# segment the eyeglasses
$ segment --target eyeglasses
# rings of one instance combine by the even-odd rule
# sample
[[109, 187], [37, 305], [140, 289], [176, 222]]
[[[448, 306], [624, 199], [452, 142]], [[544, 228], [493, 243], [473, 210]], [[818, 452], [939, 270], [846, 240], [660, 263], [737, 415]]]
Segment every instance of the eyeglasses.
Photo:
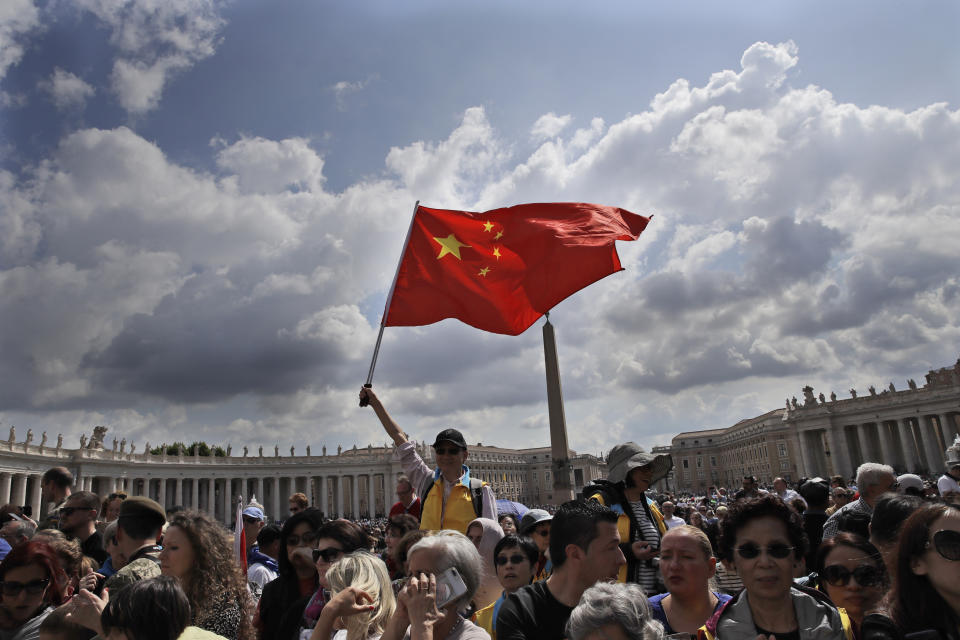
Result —
[[454, 447], [449, 448], [445, 447], [437, 447], [434, 452], [438, 455], [456, 455], [460, 453], [462, 449]]
[[314, 563], [318, 562], [322, 558], [324, 562], [329, 563], [334, 561], [343, 555], [344, 551], [342, 549], [331, 547], [321, 549], [312, 549], [312, 555]]
[[[776, 559], [783, 559], [788, 557], [795, 548], [781, 543], [775, 543], [765, 548], [768, 555]], [[748, 543], [736, 548], [736, 550], [742, 559], [753, 559], [758, 557], [764, 549], [753, 543]]]
[[[932, 545], [936, 550], [944, 559], [952, 561], [960, 561], [960, 532], [952, 530], [941, 530], [934, 533]], [[931, 543], [928, 541], [924, 548], [930, 549]]]
[[261, 522], [258, 518], [245, 516], [242, 519], [245, 524], [253, 524]]
[[859, 566], [852, 571], [841, 565], [833, 565], [825, 567], [823, 573], [823, 577], [826, 582], [833, 586], [847, 586], [852, 576], [860, 586], [867, 587], [876, 586], [882, 582], [882, 572], [875, 566], [866, 564]]
[[63, 507], [61, 510], [61, 515], [69, 517], [74, 513], [78, 511], [94, 511], [94, 509], [87, 508], [81, 507]]
[[515, 554], [509, 556], [503, 555], [497, 556], [495, 560], [495, 564], [499, 566], [503, 566], [509, 563], [515, 565], [520, 564], [527, 559], [525, 555], [519, 554]]
[[291, 535], [287, 537], [287, 546], [298, 546], [302, 543], [305, 544], [309, 544], [313, 542], [317, 539], [317, 532], [308, 532], [302, 535], [304, 536]]
[[49, 583], [49, 579], [32, 580], [26, 583], [6, 581], [0, 582], [0, 589], [5, 596], [16, 596], [23, 590], [32, 595], [37, 595], [43, 593]]
[[124, 500], [129, 496], [125, 493], [121, 492], [117, 493], [111, 493], [106, 500], [111, 501], [118, 498], [122, 500]]

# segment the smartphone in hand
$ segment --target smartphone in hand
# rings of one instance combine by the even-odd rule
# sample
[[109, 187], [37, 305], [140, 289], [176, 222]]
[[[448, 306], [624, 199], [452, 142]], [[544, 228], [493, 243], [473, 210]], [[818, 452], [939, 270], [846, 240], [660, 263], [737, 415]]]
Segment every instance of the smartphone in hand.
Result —
[[467, 588], [462, 578], [456, 568], [450, 567], [436, 577], [436, 608], [441, 609], [451, 602], [461, 597], [467, 592]]

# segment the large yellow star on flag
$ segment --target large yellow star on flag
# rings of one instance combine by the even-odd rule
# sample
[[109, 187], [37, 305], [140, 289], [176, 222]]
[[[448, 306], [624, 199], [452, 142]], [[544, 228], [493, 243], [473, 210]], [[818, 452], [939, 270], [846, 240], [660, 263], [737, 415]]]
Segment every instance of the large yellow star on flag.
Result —
[[432, 238], [442, 246], [439, 254], [437, 257], [438, 260], [448, 254], [452, 254], [459, 260], [461, 260], [460, 249], [462, 247], [471, 247], [461, 242], [451, 233], [450, 235], [444, 238], [434, 237]]
[[494, 225], [490, 221], [486, 221], [483, 226], [486, 232], [490, 232], [492, 229]]

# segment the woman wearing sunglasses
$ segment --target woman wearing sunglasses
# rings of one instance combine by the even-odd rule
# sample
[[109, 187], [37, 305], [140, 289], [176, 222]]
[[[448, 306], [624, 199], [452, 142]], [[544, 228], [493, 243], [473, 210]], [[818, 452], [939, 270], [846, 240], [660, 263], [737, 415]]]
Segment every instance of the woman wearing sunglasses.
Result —
[[539, 555], [539, 550], [535, 542], [528, 537], [509, 534], [500, 539], [494, 548], [493, 562], [499, 584], [502, 588], [502, 595], [491, 604], [475, 613], [472, 620], [489, 634], [492, 640], [496, 640], [495, 623], [500, 606], [509, 594], [532, 582]]
[[888, 583], [881, 553], [869, 541], [858, 535], [842, 531], [834, 537], [823, 542], [817, 554], [815, 568], [818, 579], [819, 588], [827, 594], [834, 605], [845, 610], [851, 620], [855, 634], [858, 635], [865, 615], [876, 607], [884, 595]]
[[66, 577], [53, 550], [46, 544], [39, 542], [28, 542], [11, 550], [0, 565], [0, 633], [10, 640], [19, 640], [38, 637], [40, 624], [47, 615], [63, 602], [63, 594]]
[[775, 495], [768, 494], [757, 498], [733, 502], [722, 527], [719, 549], [722, 560], [735, 570], [743, 581], [744, 589], [717, 611], [697, 633], [702, 640], [755, 640], [760, 636], [777, 640], [842, 640], [853, 637], [847, 616], [836, 609], [821, 591], [793, 585], [794, 568], [803, 560], [807, 543], [800, 515]]
[[960, 636], [960, 509], [948, 503], [939, 502], [925, 505], [913, 513], [903, 526], [897, 551], [896, 574], [893, 588], [885, 600], [886, 614], [873, 614], [866, 617], [863, 624], [863, 638], [871, 640], [901, 639], [910, 634], [917, 634], [916, 638], [924, 637], [957, 640]]
[[[302, 613], [300, 617], [300, 635], [306, 631], [314, 629], [320, 617], [322, 610], [328, 599], [330, 587], [327, 578], [327, 573], [331, 566], [346, 554], [358, 551], [370, 551], [375, 541], [358, 524], [344, 520], [333, 520], [322, 525], [317, 532], [315, 544], [311, 554], [318, 580], [318, 587], [309, 599], [298, 605], [294, 604], [294, 611], [299, 606]], [[281, 636], [282, 639], [290, 636]]]

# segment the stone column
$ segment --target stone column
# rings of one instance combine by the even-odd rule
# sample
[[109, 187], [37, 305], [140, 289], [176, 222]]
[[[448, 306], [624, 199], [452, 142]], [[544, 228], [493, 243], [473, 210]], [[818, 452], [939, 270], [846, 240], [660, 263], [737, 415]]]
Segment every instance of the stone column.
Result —
[[352, 477], [351, 485], [352, 511], [351, 517], [354, 519], [359, 519], [360, 515], [360, 503], [359, 498], [360, 488], [359, 484], [360, 476], [355, 473]]
[[906, 469], [910, 472], [914, 472], [920, 470], [921, 464], [919, 454], [915, 442], [910, 418], [897, 419], [897, 426], [900, 438]]
[[12, 500], [16, 505], [21, 506], [26, 504], [26, 476], [22, 474], [17, 474], [14, 476], [13, 489], [13, 496]]
[[849, 452], [845, 440], [845, 435], [841, 429], [831, 426], [826, 429], [826, 433], [831, 451], [831, 463], [834, 473], [841, 475], [846, 479], [850, 477], [851, 473]]
[[866, 423], [861, 423], [857, 425], [857, 432], [860, 445], [860, 451], [862, 458], [860, 464], [870, 461], [873, 462], [877, 461], [873, 447], [872, 439], [870, 436], [870, 425]]
[[175, 494], [173, 506], [183, 505], [183, 481], [182, 477], [177, 477], [175, 481]]
[[944, 452], [939, 445], [939, 439], [936, 435], [935, 431], [936, 427], [931, 416], [921, 416], [917, 418], [919, 431], [926, 456], [929, 473], [934, 474], [942, 472], [944, 464]]
[[281, 507], [280, 484], [280, 480], [279, 476], [273, 476], [273, 494], [274, 499], [273, 512], [273, 518], [275, 522], [281, 519]]
[[229, 527], [235, 516], [235, 507], [233, 503], [232, 488], [232, 478], [228, 477], [224, 479], [223, 506], [224, 504], [223, 514], [223, 522]]
[[166, 510], [167, 506], [167, 495], [166, 488], [167, 480], [164, 476], [158, 479], [159, 485], [158, 501]]
[[30, 500], [29, 504], [32, 506], [34, 517], [38, 519], [40, 518], [42, 502], [41, 497], [41, 483], [42, 475], [36, 474], [32, 476], [33, 480], [30, 495]]
[[[810, 474], [805, 455], [804, 448], [801, 443], [801, 437], [799, 433], [788, 435], [788, 447], [792, 447], [799, 457], [799, 461], [798, 475], [801, 477], [810, 477]], [[513, 486], [513, 473], [508, 474], [510, 477], [508, 481], [511, 487]], [[589, 485], [590, 479], [585, 476], [584, 482]], [[718, 483], [711, 481], [714, 485]]]
[[335, 498], [336, 498], [336, 517], [343, 517], [344, 513], [343, 508], [343, 480], [345, 476], [338, 474], [337, 478]]
[[322, 475], [318, 477], [318, 487], [320, 502], [320, 506], [321, 510], [324, 514], [324, 516], [329, 518], [329, 506], [328, 501], [329, 481], [326, 476]]
[[[260, 476], [256, 478], [257, 485], [257, 493], [258, 501], [265, 506], [264, 489], [264, 477]], [[248, 503], [250, 498], [247, 498]]]
[[877, 423], [877, 432], [882, 460], [880, 461], [891, 466], [895, 466], [897, 462], [895, 452], [895, 448], [890, 435], [890, 425], [885, 421], [881, 421]]
[[214, 519], [216, 519], [216, 511], [215, 498], [216, 500], [215, 487], [216, 479], [211, 477], [207, 479], [207, 507], [206, 512]]
[[199, 483], [200, 477], [194, 476], [191, 480], [191, 508], [198, 511], [200, 510], [200, 503], [199, 499], [200, 495], [199, 488]]
[[10, 503], [11, 491], [11, 487], [12, 473], [5, 472], [0, 475], [0, 500], [4, 504]]
[[368, 475], [368, 486], [369, 503], [368, 505], [369, 517], [372, 521], [376, 517], [375, 500], [375, 485], [374, 480], [376, 475], [372, 473]]

